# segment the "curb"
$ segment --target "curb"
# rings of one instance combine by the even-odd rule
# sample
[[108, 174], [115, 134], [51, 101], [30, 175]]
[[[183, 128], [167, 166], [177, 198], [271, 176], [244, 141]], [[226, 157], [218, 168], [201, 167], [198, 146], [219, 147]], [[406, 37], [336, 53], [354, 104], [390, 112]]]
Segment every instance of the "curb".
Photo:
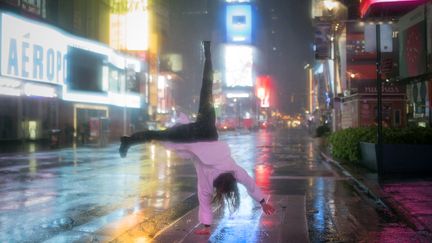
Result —
[[384, 195], [383, 196], [384, 192], [375, 192], [372, 190], [362, 182], [356, 178], [343, 167], [339, 162], [335, 160], [330, 156], [321, 151], [320, 153], [323, 158], [337, 167], [342, 170], [342, 172], [352, 180], [358, 188], [360, 188], [366, 195], [370, 197], [374, 200], [376, 204], [388, 210], [393, 212], [407, 223], [409, 226], [417, 231], [424, 231], [432, 234], [432, 231], [425, 226], [414, 217], [403, 207], [390, 197]]
[[361, 191], [371, 198], [375, 203], [381, 207], [388, 209], [390, 209], [379, 196], [370, 189], [362, 182], [356, 178], [343, 167], [340, 163], [329, 156], [323, 152], [320, 152], [321, 156], [327, 161], [330, 162], [337, 167], [343, 172], [343, 174], [350, 178]]

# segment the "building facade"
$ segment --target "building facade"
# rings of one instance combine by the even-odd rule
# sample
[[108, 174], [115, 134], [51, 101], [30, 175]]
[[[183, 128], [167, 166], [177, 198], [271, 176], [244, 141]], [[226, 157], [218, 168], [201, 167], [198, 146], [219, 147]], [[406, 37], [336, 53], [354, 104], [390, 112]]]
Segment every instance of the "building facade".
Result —
[[1, 56], [0, 95], [1, 103], [0, 136], [1, 140], [34, 140], [47, 139], [55, 131], [61, 131], [61, 139], [66, 142], [71, 142], [76, 138], [83, 142], [105, 142], [118, 137], [128, 132], [132, 124], [130, 120], [131, 114], [141, 108], [142, 104], [139, 88], [139, 77], [143, 74], [142, 63], [136, 58], [121, 54], [101, 43], [73, 35], [46, 23], [27, 18], [8, 12], [1, 12]]
[[[409, 125], [427, 126], [430, 122], [430, 100], [429, 96], [430, 78], [430, 36], [430, 1], [396, 1], [362, 1], [361, 3], [353, 1], [327, 1], [315, 0], [312, 6], [317, 29], [315, 47], [316, 59], [318, 63], [333, 61], [335, 66], [327, 68], [331, 74], [326, 75], [324, 70], [325, 81], [321, 82], [323, 74], [319, 71], [319, 65], [315, 65], [314, 71], [315, 75], [312, 79], [309, 93], [318, 96], [310, 98], [311, 102], [316, 101], [311, 107], [328, 107], [326, 112], [330, 114], [333, 131], [350, 127], [369, 126], [377, 124], [377, 80], [381, 80], [382, 116], [383, 126], [394, 127], [403, 127]], [[320, 99], [323, 93], [319, 92], [320, 86], [327, 86], [332, 93], [328, 99]], [[337, 14], [343, 8], [348, 9], [348, 14], [344, 16]], [[330, 102], [330, 106], [324, 106], [320, 100]], [[377, 26], [379, 26], [379, 46], [377, 42]]]

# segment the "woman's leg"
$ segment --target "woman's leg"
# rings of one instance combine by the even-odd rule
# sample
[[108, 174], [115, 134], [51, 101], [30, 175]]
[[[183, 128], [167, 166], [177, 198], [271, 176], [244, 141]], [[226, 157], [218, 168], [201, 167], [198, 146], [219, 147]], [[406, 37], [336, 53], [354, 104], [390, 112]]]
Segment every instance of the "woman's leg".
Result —
[[131, 146], [152, 141], [167, 141], [181, 143], [187, 143], [201, 141], [210, 139], [202, 139], [196, 135], [200, 133], [199, 132], [201, 127], [197, 122], [193, 122], [195, 123], [184, 124], [172, 127], [165, 130], [148, 130], [137, 132], [129, 136], [125, 136], [121, 137], [121, 144], [119, 150], [120, 155], [122, 158], [126, 157], [127, 152], [130, 147]]
[[160, 141], [183, 142], [192, 142], [197, 140], [192, 136], [197, 128], [197, 123], [195, 122], [191, 123], [179, 125], [163, 130], [149, 130], [137, 132], [133, 134], [129, 137], [131, 142], [139, 143], [143, 143], [155, 140], [156, 141]]
[[197, 139], [210, 140], [217, 140], [218, 138], [217, 130], [215, 124], [216, 117], [214, 108], [212, 91], [213, 89], [213, 73], [211, 56], [210, 45], [210, 41], [203, 41], [203, 45], [205, 58], [202, 84], [200, 94], [200, 99], [198, 113], [196, 122], [199, 128], [194, 135]]
[[205, 58], [204, 65], [202, 84], [200, 94], [199, 107], [198, 112], [197, 121], [205, 121], [207, 120], [215, 122], [215, 114], [213, 102], [213, 97], [212, 93], [213, 85], [213, 74], [211, 57], [210, 46], [210, 41], [204, 41], [203, 44]]
[[203, 45], [205, 57], [203, 77], [200, 95], [200, 100], [197, 121], [193, 123], [185, 124], [169, 128], [165, 130], [157, 131], [143, 131], [132, 134], [130, 137], [125, 136], [121, 138], [121, 145], [119, 150], [121, 157], [125, 157], [130, 146], [155, 140], [163, 141], [182, 142], [213, 141], [218, 139], [218, 136], [215, 124], [215, 112], [213, 104], [212, 88], [213, 84], [213, 73], [211, 60], [210, 43], [209, 41], [204, 41]]

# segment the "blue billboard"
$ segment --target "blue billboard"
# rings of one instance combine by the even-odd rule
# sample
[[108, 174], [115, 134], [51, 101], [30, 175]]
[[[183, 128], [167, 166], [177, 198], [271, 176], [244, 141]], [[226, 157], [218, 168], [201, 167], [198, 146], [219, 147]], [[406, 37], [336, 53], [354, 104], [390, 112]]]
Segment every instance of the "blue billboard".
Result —
[[252, 10], [251, 5], [247, 4], [237, 4], [233, 5], [231, 4], [226, 6], [226, 31], [227, 43], [246, 44], [251, 44], [252, 40]]

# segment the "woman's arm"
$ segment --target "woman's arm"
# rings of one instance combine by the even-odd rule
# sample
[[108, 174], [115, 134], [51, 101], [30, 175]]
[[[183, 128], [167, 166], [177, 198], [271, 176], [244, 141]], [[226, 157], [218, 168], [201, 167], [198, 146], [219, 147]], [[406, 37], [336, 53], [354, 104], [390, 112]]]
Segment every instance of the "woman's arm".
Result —
[[253, 198], [258, 202], [259, 202], [265, 214], [269, 215], [273, 213], [274, 213], [275, 210], [272, 205], [265, 201], [264, 195], [260, 189], [256, 184], [253, 178], [249, 176], [245, 170], [239, 166], [236, 167], [238, 167], [235, 172], [235, 176], [238, 182], [245, 186], [249, 195]]
[[243, 185], [244, 185], [247, 190], [248, 194], [255, 200], [259, 203], [264, 197], [264, 195], [261, 190], [256, 184], [254, 180], [244, 169], [237, 165], [236, 166], [235, 172], [234, 170], [236, 180]]

